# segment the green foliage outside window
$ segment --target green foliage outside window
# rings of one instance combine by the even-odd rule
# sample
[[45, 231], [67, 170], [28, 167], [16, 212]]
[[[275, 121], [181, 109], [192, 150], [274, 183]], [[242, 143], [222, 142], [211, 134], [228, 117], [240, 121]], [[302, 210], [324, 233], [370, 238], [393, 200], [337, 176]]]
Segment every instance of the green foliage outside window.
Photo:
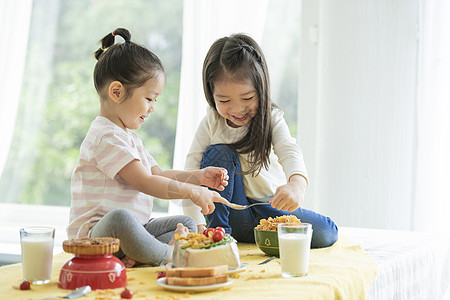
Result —
[[[157, 54], [162, 61], [166, 71], [166, 86], [156, 105], [156, 110], [136, 133], [143, 139], [145, 145], [163, 169], [172, 167], [177, 114], [181, 58], [182, 24], [182, 0], [173, 1], [141, 0], [113, 1], [101, 0], [79, 0], [75, 1], [33, 1], [33, 7], [25, 72], [14, 135], [7, 162], [0, 181], [1, 202], [70, 206], [70, 178], [78, 157], [80, 145], [92, 121], [99, 112], [99, 99], [93, 86], [92, 73], [96, 61], [92, 54], [99, 46], [98, 41], [109, 32], [118, 27], [128, 28], [132, 35], [132, 40], [144, 45]], [[168, 201], [156, 199], [154, 211], [167, 211]], [[120, 37], [116, 37], [116, 42], [123, 42]]]

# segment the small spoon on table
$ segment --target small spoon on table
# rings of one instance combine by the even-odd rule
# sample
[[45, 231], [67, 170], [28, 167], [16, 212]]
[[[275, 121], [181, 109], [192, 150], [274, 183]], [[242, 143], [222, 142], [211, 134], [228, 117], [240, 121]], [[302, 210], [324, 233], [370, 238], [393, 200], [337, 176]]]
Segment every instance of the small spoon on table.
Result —
[[275, 256], [273, 256], [260, 263], [257, 265], [262, 265], [267, 263], [271, 261], [277, 257]]
[[84, 286], [79, 288], [78, 288], [73, 291], [65, 296], [59, 297], [55, 296], [42, 299], [41, 300], [60, 299], [75, 299], [83, 296], [87, 294], [91, 291], [91, 287], [89, 286]]

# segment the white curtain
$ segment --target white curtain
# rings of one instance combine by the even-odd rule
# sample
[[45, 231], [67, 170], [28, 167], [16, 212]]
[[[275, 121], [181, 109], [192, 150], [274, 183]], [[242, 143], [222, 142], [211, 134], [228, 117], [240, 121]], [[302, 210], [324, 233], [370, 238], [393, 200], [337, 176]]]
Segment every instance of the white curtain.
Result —
[[423, 0], [408, 1], [394, 0], [369, 1], [347, 0], [339, 2], [325, 0], [316, 2], [304, 0], [302, 24], [304, 28], [301, 50], [302, 54], [299, 100], [299, 139], [303, 142], [311, 183], [306, 196], [306, 205], [333, 218], [340, 226], [351, 226], [408, 230], [444, 230], [446, 217], [450, 212], [448, 184], [450, 180], [450, 155], [449, 36], [450, 5], [444, 0], [427, 1]]
[[174, 161], [174, 169], [183, 169], [184, 165], [186, 152], [190, 147], [197, 126], [205, 114], [207, 104], [203, 93], [202, 76], [203, 61], [209, 48], [215, 40], [233, 33], [248, 33], [259, 43], [262, 38], [267, 10], [268, 1], [255, 0], [247, 1], [234, 0], [230, 1], [210, 0], [200, 0], [196, 1], [184, 0], [182, 65], [181, 70], [179, 106], [178, 114]]
[[0, 124], [1, 132], [0, 155], [0, 176], [1, 176], [7, 157], [14, 129], [21, 88], [23, 73], [26, 57], [30, 19], [32, 6], [32, 0], [14, 1], [0, 0], [0, 31], [2, 35], [2, 45], [0, 48], [0, 87], [1, 94], [0, 99]]
[[448, 232], [446, 221], [450, 212], [450, 192], [449, 188], [450, 178], [450, 33], [450, 2], [445, 0], [423, 1], [419, 15], [421, 27], [420, 35], [417, 107], [417, 162], [414, 219], [414, 228], [430, 231], [440, 230]]
[[[261, 41], [263, 33], [268, 4], [268, 0], [250, 0], [246, 1], [234, 0], [229, 1], [211, 0], [184, 0], [182, 64], [181, 68], [180, 91], [176, 138], [173, 169], [184, 169], [185, 157], [193, 139], [197, 126], [206, 113], [207, 104], [203, 93], [202, 76], [203, 60], [210, 46], [215, 40], [233, 33], [246, 33], [252, 36], [257, 42]], [[181, 213], [180, 201], [175, 200], [170, 202], [169, 209], [169, 214]]]

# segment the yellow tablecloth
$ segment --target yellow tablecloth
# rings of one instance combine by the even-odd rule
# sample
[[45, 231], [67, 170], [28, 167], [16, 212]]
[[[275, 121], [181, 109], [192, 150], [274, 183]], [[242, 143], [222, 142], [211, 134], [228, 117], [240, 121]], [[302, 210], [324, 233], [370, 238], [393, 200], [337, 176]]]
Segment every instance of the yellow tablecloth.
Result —
[[[193, 292], [175, 292], [166, 290], [156, 284], [157, 273], [166, 269], [162, 267], [156, 267], [127, 269], [128, 286], [134, 293], [133, 299], [267, 299], [326, 299], [365, 299], [377, 272], [377, 262], [362, 250], [360, 246], [353, 243], [345, 237], [340, 237], [338, 242], [330, 247], [322, 249], [312, 249], [310, 257], [310, 270], [307, 276], [299, 278], [282, 278], [279, 258], [263, 265], [257, 265], [268, 257], [258, 249], [256, 245], [239, 243], [241, 261], [247, 264], [247, 269], [231, 276], [233, 284], [215, 291], [197, 293]], [[21, 264], [0, 267], [0, 299], [38, 299], [50, 296], [64, 296], [68, 291], [57, 288], [57, 284], [61, 267], [72, 255], [65, 253], [55, 255], [53, 263], [52, 280], [49, 284], [42, 286], [33, 286], [27, 291], [21, 291], [16, 288], [21, 282], [22, 275]], [[97, 290], [80, 299], [120, 299], [121, 288], [113, 290]]]

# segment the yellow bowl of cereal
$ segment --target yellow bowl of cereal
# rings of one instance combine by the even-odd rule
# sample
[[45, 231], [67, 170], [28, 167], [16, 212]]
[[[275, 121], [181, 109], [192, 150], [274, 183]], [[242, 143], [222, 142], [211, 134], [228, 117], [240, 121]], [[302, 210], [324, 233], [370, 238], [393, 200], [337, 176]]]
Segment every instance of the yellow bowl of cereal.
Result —
[[259, 225], [254, 228], [254, 232], [255, 242], [260, 250], [270, 256], [274, 256], [279, 257], [279, 247], [278, 240], [277, 227], [279, 223], [300, 223], [300, 220], [296, 216], [292, 215], [285, 215], [274, 218], [261, 219]]

